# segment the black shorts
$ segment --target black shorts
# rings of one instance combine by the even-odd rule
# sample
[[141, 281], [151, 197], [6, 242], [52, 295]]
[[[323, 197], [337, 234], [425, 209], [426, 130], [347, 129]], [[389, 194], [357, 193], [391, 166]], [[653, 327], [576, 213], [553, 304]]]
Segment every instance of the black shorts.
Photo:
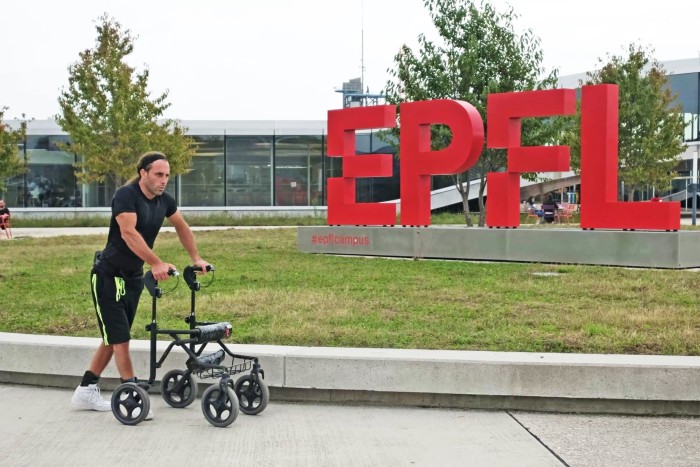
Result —
[[127, 342], [131, 339], [130, 330], [134, 320], [139, 301], [143, 288], [143, 274], [131, 274], [111, 273], [98, 266], [92, 268], [91, 277], [91, 290], [99, 327], [105, 345], [117, 344]]

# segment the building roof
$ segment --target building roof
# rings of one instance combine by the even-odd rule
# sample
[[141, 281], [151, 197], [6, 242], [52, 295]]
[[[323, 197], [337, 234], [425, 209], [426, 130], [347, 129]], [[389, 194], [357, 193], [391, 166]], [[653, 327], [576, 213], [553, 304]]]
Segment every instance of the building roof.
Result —
[[[691, 58], [671, 60], [662, 61], [660, 62], [668, 75], [691, 73], [700, 73], [700, 56], [696, 58]], [[587, 77], [587, 71], [559, 77], [559, 86], [562, 88], [576, 88], [580, 86], [580, 82], [584, 81]]]

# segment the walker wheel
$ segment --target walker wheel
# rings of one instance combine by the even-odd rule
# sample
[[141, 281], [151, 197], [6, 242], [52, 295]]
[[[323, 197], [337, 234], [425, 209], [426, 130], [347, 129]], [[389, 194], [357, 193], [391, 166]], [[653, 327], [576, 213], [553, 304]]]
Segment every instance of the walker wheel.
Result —
[[254, 377], [252, 374], [241, 376], [235, 383], [234, 390], [239, 400], [240, 410], [247, 415], [255, 415], [261, 412], [267, 407], [269, 400], [269, 390], [265, 382], [259, 375]]
[[235, 421], [239, 413], [239, 403], [234, 391], [227, 385], [225, 387], [225, 394], [221, 394], [221, 387], [218, 383], [210, 386], [203, 392], [201, 404], [203, 413], [208, 422], [217, 427], [227, 427]]
[[112, 394], [111, 402], [112, 412], [118, 421], [126, 425], [135, 425], [145, 420], [148, 415], [150, 408], [150, 400], [146, 390], [134, 383], [123, 383]]
[[197, 396], [198, 390], [197, 384], [195, 379], [190, 372], [186, 379], [184, 376], [186, 372], [182, 370], [177, 369], [167, 372], [161, 381], [161, 394], [166, 403], [172, 407], [177, 408], [183, 408], [188, 406], [194, 402]]

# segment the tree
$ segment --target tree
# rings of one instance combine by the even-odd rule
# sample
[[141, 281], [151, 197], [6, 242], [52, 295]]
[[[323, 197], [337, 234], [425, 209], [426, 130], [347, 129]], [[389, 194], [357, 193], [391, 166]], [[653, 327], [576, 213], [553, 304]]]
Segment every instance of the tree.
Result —
[[96, 43], [94, 49], [87, 49], [79, 54], [80, 60], [69, 67], [69, 83], [67, 89], [63, 89], [58, 100], [62, 113], [56, 117], [57, 123], [71, 136], [72, 144], [69, 150], [82, 156], [82, 162], [78, 164], [78, 179], [87, 182], [107, 182], [114, 188], [136, 174], [136, 162], [141, 154], [150, 150], [159, 150], [168, 156], [173, 176], [182, 173], [189, 168], [194, 151], [193, 140], [185, 135], [186, 130], [176, 120], [166, 119], [160, 124], [158, 120], [170, 105], [167, 101], [168, 91], [152, 99], [147, 89], [149, 74], [148, 69], [140, 73], [125, 63], [125, 58], [132, 53], [134, 38], [129, 30], [123, 30], [120, 24], [105, 14], [98, 19]]
[[[519, 35], [514, 30], [513, 21], [518, 17], [511, 6], [501, 14], [486, 0], [477, 4], [471, 0], [423, 0], [443, 44], [436, 44], [419, 35], [419, 50], [417, 54], [405, 44], [395, 57], [395, 69], [388, 69], [391, 77], [386, 86], [386, 99], [389, 104], [430, 99], [456, 99], [468, 102], [478, 110], [483, 120], [486, 133], [486, 104], [488, 95], [494, 93], [553, 88], [557, 82], [557, 71], [553, 70], [541, 80], [544, 70], [541, 66], [543, 55], [539, 47], [539, 40], [529, 29]], [[479, 178], [479, 225], [484, 226], [486, 212], [484, 200], [487, 173], [505, 169], [506, 162], [505, 150], [484, 149], [477, 164], [467, 172], [453, 176], [455, 186], [462, 196], [466, 224], [471, 225], [469, 210], [469, 182], [475, 178]], [[524, 145], [539, 145], [552, 142], [562, 127], [556, 120], [524, 119], [522, 137]], [[451, 140], [450, 132], [444, 126], [436, 125], [432, 129], [432, 146], [434, 150], [444, 148]]]
[[[683, 115], [680, 104], [674, 104], [675, 96], [671, 93], [663, 66], [651, 56], [653, 52], [630, 43], [626, 56], [608, 56], [606, 64], [600, 59], [601, 69], [587, 73], [586, 85], [607, 83], [619, 85], [619, 178], [629, 190], [629, 200], [633, 201], [635, 191], [645, 186], [651, 186], [665, 192], [675, 175], [679, 155], [686, 150], [682, 140], [685, 127]], [[580, 166], [580, 117], [574, 121], [567, 134], [567, 142], [571, 147], [572, 165], [577, 171]]]
[[26, 165], [24, 160], [20, 157], [19, 146], [24, 140], [27, 123], [24, 119], [20, 122], [20, 129], [13, 129], [4, 122], [4, 114], [8, 107], [0, 107], [0, 192], [4, 192], [6, 188], [5, 180], [20, 174], [26, 171]]

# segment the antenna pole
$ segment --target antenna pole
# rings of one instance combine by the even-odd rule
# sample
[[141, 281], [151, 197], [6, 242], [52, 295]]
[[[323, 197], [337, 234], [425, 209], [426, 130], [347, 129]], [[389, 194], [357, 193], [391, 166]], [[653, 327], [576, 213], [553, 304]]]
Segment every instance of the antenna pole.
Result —
[[361, 0], [361, 86], [360, 93], [364, 93], [364, 69], [365, 71], [364, 64], [364, 0]]

